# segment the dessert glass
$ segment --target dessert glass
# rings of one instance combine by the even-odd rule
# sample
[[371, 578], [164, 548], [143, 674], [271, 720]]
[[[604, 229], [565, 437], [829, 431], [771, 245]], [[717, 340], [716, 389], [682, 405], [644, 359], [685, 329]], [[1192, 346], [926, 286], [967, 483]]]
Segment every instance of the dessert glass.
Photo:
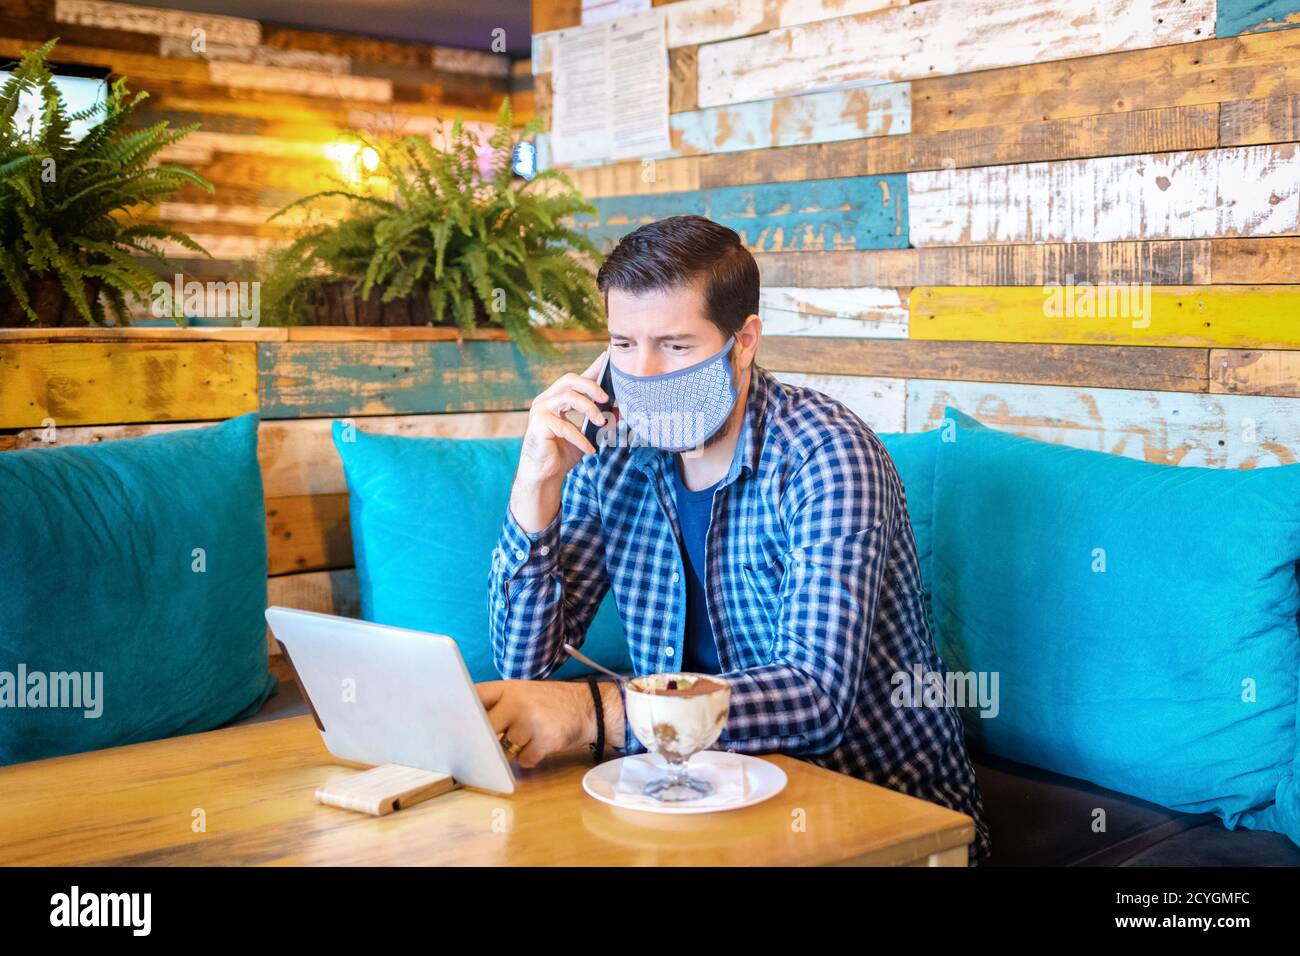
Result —
[[644, 794], [664, 802], [680, 802], [699, 799], [713, 793], [713, 784], [689, 774], [687, 763], [692, 755], [708, 748], [717, 740], [725, 726], [729, 711], [730, 687], [728, 682], [713, 675], [689, 673], [668, 673], [642, 676], [629, 681], [626, 690], [626, 715], [635, 736], [648, 750], [661, 756], [667, 763], [666, 774], [643, 787]]

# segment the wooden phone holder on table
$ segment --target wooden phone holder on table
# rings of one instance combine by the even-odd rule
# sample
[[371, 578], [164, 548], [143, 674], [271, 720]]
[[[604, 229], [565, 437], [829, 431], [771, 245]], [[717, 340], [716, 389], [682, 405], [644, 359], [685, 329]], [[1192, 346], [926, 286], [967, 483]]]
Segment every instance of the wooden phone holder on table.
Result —
[[348, 776], [331, 779], [315, 791], [315, 797], [320, 803], [377, 816], [382, 816], [450, 791], [460, 786], [450, 775], [396, 764], [385, 764]]

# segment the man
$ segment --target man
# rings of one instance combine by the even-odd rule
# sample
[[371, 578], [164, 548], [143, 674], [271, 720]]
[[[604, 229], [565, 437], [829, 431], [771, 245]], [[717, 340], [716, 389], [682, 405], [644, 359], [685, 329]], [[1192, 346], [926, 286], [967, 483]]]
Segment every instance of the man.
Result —
[[[926, 672], [943, 673], [926, 620], [915, 543], [898, 474], [876, 434], [844, 405], [815, 390], [782, 384], [754, 361], [761, 335], [758, 267], [734, 231], [699, 216], [677, 216], [640, 227], [624, 238], [600, 269], [596, 280], [606, 299], [615, 400], [624, 422], [642, 440], [596, 449], [565, 414], [574, 410], [608, 429], [614, 422], [597, 406], [610, 398], [593, 378], [598, 365], [562, 376], [533, 401], [511, 497], [489, 579], [490, 630], [496, 666], [507, 679], [477, 685], [493, 726], [517, 747], [522, 767], [597, 739], [596, 703], [586, 683], [542, 680], [567, 659], [564, 642], [580, 646], [597, 607], [612, 586], [637, 674], [689, 671], [719, 674], [732, 684], [729, 717], [717, 747], [740, 753], [781, 752], [961, 811], [977, 821], [971, 864], [987, 859], [990, 840], [959, 717], [953, 707], [891, 705], [894, 677], [919, 663]], [[626, 726], [619, 684], [599, 684], [603, 727], [624, 755], [645, 751]]]

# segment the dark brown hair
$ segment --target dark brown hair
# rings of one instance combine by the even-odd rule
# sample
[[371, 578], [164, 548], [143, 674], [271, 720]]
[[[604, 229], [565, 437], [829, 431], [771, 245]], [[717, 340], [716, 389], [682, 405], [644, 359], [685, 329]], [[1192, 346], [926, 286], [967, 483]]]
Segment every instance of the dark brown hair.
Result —
[[748, 316], [759, 311], [760, 274], [754, 258], [741, 242], [736, 231], [698, 215], [678, 215], [643, 225], [623, 237], [598, 270], [596, 283], [604, 296], [608, 314], [608, 290], [614, 288], [631, 294], [678, 288], [702, 280], [701, 292], [706, 304], [706, 316], [727, 336], [738, 333]]

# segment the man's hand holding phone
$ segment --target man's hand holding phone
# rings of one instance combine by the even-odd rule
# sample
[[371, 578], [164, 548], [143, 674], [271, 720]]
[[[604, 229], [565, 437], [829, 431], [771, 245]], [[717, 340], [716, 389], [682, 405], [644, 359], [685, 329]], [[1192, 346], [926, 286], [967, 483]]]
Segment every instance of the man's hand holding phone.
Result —
[[580, 374], [565, 373], [532, 401], [518, 467], [511, 493], [510, 509], [515, 519], [526, 532], [533, 533], [545, 529], [559, 512], [564, 478], [585, 454], [594, 454], [597, 450], [578, 427], [565, 416], [568, 411], [581, 411], [589, 421], [603, 427], [609, 419], [597, 404], [609, 402], [609, 396], [596, 380], [609, 355], [607, 350]]

